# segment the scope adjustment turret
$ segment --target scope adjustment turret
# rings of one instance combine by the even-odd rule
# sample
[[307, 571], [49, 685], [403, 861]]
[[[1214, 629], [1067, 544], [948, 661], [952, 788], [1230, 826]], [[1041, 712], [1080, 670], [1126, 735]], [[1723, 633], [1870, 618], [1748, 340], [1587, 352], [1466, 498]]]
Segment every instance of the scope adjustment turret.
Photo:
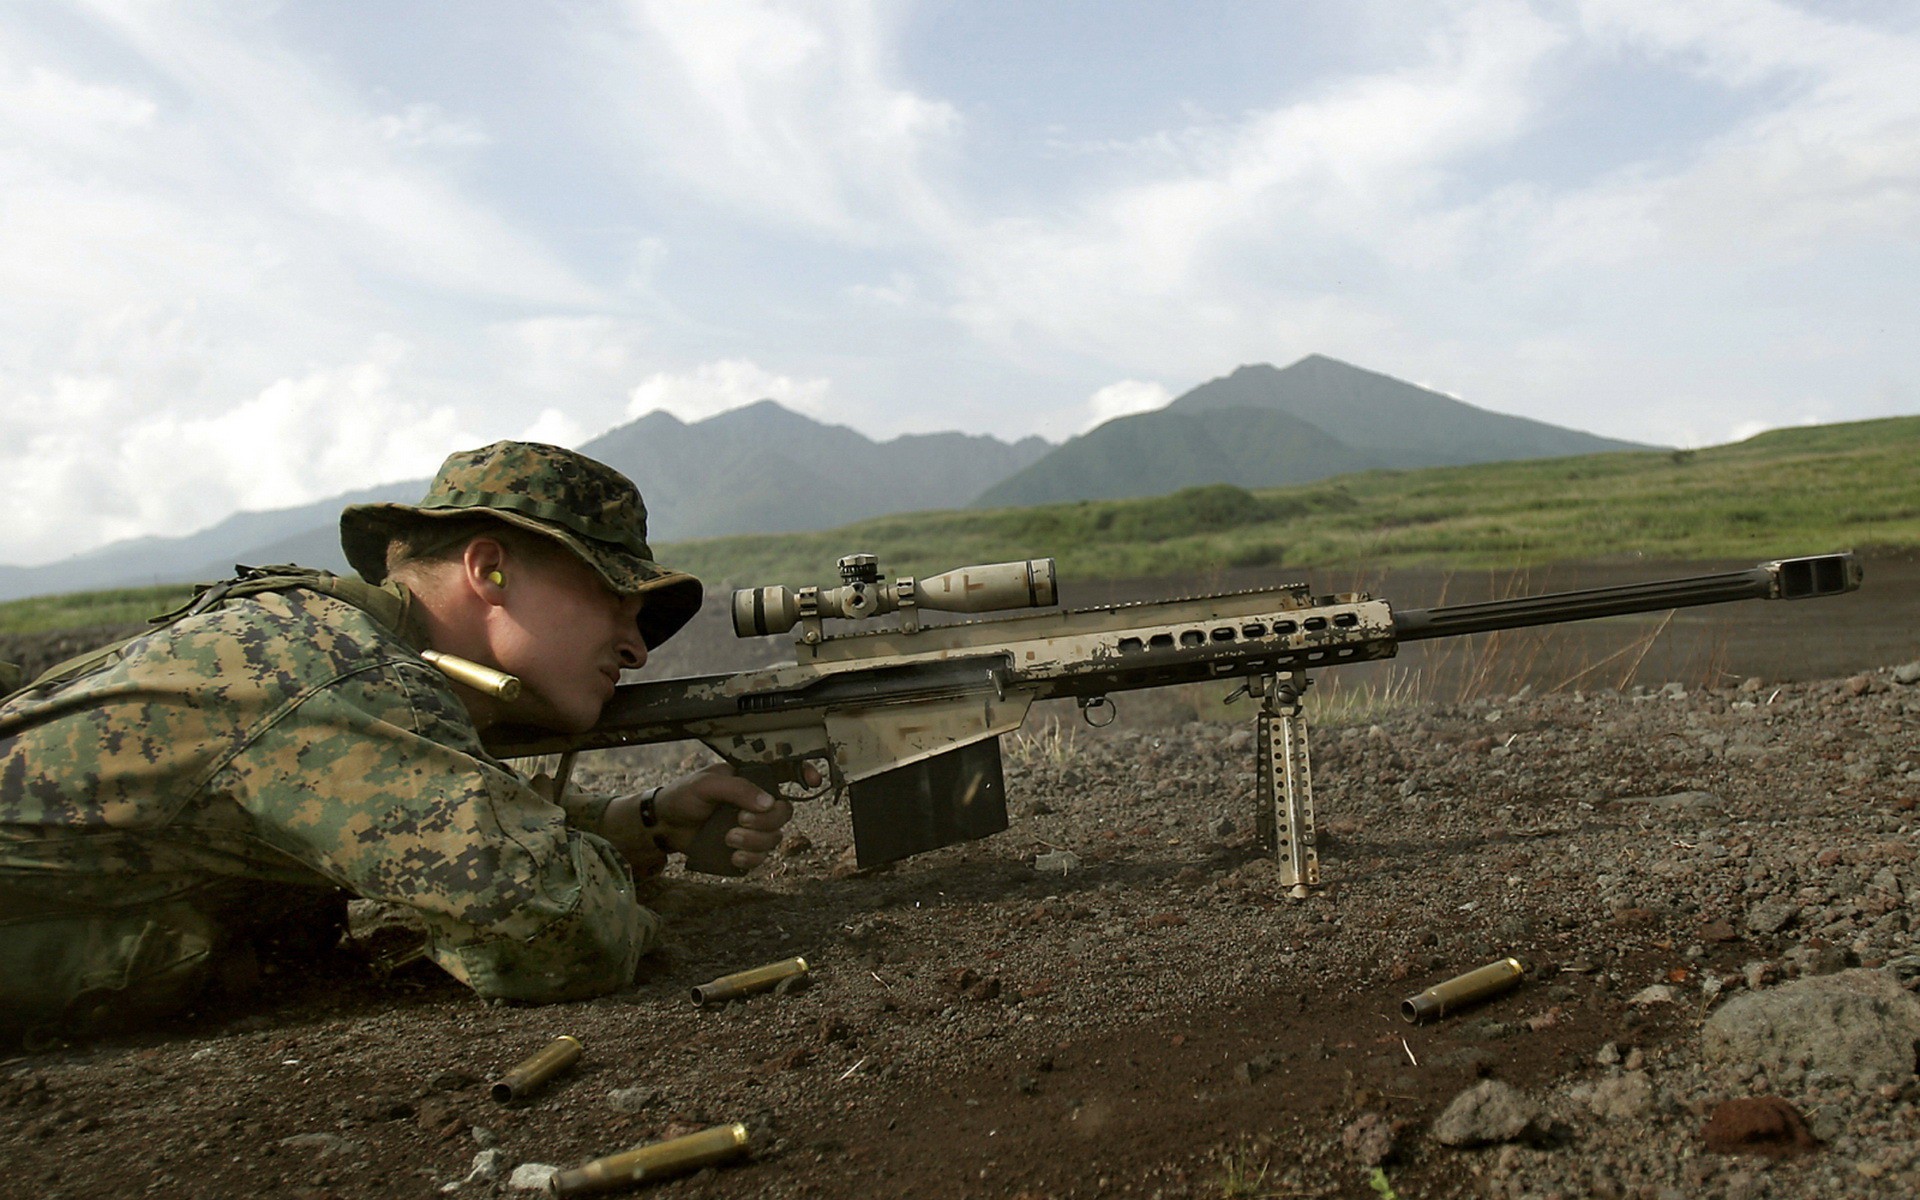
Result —
[[880, 575], [877, 556], [871, 553], [854, 553], [839, 558], [837, 564], [839, 575], [844, 583], [850, 584], [858, 582], [871, 584], [878, 582]]

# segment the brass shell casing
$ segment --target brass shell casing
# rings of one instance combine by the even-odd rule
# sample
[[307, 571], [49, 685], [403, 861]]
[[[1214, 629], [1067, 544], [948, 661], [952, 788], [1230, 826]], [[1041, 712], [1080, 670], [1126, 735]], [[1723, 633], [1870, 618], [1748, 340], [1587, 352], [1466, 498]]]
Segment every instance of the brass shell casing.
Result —
[[421, 657], [439, 670], [450, 679], [494, 698], [510, 703], [520, 697], [522, 682], [515, 676], [460, 657], [433, 650], [421, 651]]
[[1415, 1023], [1437, 1018], [1471, 1004], [1501, 993], [1517, 985], [1524, 973], [1524, 967], [1516, 958], [1507, 957], [1452, 978], [1403, 1001], [1401, 1011], [1404, 1021]]
[[707, 983], [691, 988], [692, 1001], [702, 1005], [722, 1002], [768, 989], [788, 979], [805, 975], [810, 969], [805, 957], [794, 957], [773, 963], [722, 976]]
[[736, 1123], [711, 1127], [689, 1135], [640, 1146], [556, 1173], [549, 1184], [551, 1194], [559, 1198], [584, 1195], [682, 1175], [741, 1155], [748, 1149], [749, 1135], [745, 1124]]
[[582, 1054], [582, 1044], [572, 1036], [560, 1035], [540, 1051], [509, 1070], [490, 1086], [490, 1093], [495, 1102], [504, 1103], [532, 1094], [552, 1078], [574, 1064]]

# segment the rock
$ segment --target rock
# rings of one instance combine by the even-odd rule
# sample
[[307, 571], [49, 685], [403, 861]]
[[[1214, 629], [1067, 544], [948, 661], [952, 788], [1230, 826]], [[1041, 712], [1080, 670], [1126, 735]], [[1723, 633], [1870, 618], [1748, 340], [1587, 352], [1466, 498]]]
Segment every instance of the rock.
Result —
[[1235, 1069], [1236, 1076], [1244, 1083], [1250, 1084], [1273, 1070], [1280, 1060], [1272, 1054], [1263, 1053], [1238, 1064]]
[[1793, 946], [1784, 957], [1784, 962], [1795, 975], [1806, 977], [1830, 975], [1860, 965], [1858, 957], [1847, 946], [1822, 942], [1819, 938], [1810, 943]]
[[1706, 942], [1725, 943], [1737, 941], [1738, 935], [1730, 923], [1723, 920], [1713, 920], [1702, 925], [1699, 936]]
[[1670, 1004], [1676, 1001], [1676, 993], [1672, 986], [1665, 984], [1654, 984], [1643, 989], [1632, 997], [1628, 1002], [1632, 1007], [1646, 1007], [1658, 1004]]
[[1856, 697], [1868, 694], [1872, 689], [1873, 682], [1871, 677], [1866, 675], [1855, 675], [1846, 680], [1844, 686], [1848, 694]]
[[1761, 902], [1749, 910], [1746, 919], [1747, 927], [1754, 932], [1764, 934], [1775, 934], [1798, 918], [1802, 910], [1800, 905], [1782, 897], [1775, 897]]
[[1702, 1055], [1708, 1062], [1755, 1062], [1774, 1076], [1789, 1068], [1823, 1071], [1865, 1087], [1885, 1082], [1904, 1083], [1915, 1075], [1915, 1044], [1920, 1041], [1920, 999], [1906, 992], [1892, 975], [1882, 971], [1857, 969], [1798, 981], [1766, 991], [1737, 996], [1709, 1018], [1702, 1030]]
[[1236, 832], [1237, 827], [1232, 819], [1224, 814], [1209, 820], [1208, 827], [1209, 834], [1214, 838], [1224, 840]]
[[366, 1157], [367, 1144], [331, 1133], [317, 1132], [290, 1136], [277, 1141], [280, 1147], [315, 1150], [320, 1157], [345, 1156]]
[[1912, 685], [1920, 682], [1920, 661], [1915, 661], [1893, 668], [1892, 677], [1895, 682], [1904, 685]]
[[504, 1151], [497, 1148], [482, 1149], [473, 1159], [469, 1174], [463, 1183], [490, 1182], [499, 1179], [506, 1169], [507, 1159]]
[[1034, 861], [1035, 870], [1042, 873], [1059, 873], [1064, 875], [1080, 866], [1080, 860], [1077, 855], [1070, 851], [1051, 851], [1037, 854]]
[[1696, 811], [1716, 807], [1721, 803], [1718, 797], [1712, 793], [1701, 791], [1685, 791], [1654, 796], [1617, 797], [1612, 803], [1623, 805], [1643, 805], [1649, 808], [1671, 811]]
[[554, 1165], [542, 1163], [523, 1163], [514, 1169], [507, 1182], [509, 1188], [523, 1190], [545, 1192], [549, 1191], [551, 1178], [561, 1169]]
[[1619, 1065], [1621, 1058], [1621, 1054], [1616, 1043], [1608, 1042], [1601, 1046], [1595, 1055], [1595, 1062], [1600, 1065], [1607, 1066]]
[[1735, 1099], [1719, 1105], [1710, 1116], [1703, 1132], [1707, 1151], [1721, 1154], [1751, 1154], [1780, 1158], [1807, 1152], [1817, 1145], [1803, 1118], [1790, 1104], [1776, 1096], [1759, 1096]]
[[1538, 1107], [1521, 1092], [1503, 1081], [1484, 1080], [1456, 1096], [1434, 1122], [1431, 1131], [1433, 1138], [1446, 1146], [1466, 1147], [1517, 1140], [1528, 1132], [1538, 1116]]
[[1630, 1071], [1616, 1077], [1603, 1080], [1596, 1084], [1590, 1103], [1593, 1112], [1602, 1119], [1617, 1120], [1636, 1119], [1649, 1115], [1653, 1106], [1653, 1088], [1645, 1071]]
[[638, 1113], [660, 1101], [660, 1093], [657, 1088], [643, 1087], [635, 1087], [610, 1090], [607, 1097], [609, 1104], [615, 1111], [630, 1115]]
[[1342, 1144], [1362, 1169], [1375, 1168], [1392, 1161], [1397, 1152], [1401, 1124], [1379, 1111], [1366, 1111], [1346, 1126], [1342, 1134]]

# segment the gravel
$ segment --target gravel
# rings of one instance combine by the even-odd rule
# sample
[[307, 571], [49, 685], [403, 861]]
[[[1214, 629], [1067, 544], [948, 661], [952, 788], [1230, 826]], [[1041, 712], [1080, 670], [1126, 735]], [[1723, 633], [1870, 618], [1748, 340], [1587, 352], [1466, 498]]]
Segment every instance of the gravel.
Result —
[[[1242, 727], [1192, 722], [1092, 731], [1043, 711], [1006, 748], [1011, 830], [872, 873], [853, 869], [845, 813], [830, 804], [805, 805], [784, 853], [743, 882], [669, 876], [651, 896], [672, 932], [632, 992], [542, 1009], [485, 1006], [419, 961], [375, 971], [406, 930], [372, 919], [340, 959], [262, 981], [258, 993], [147, 1037], [23, 1056], [0, 1066], [0, 1195], [417, 1196], [458, 1180], [463, 1195], [516, 1194], [536, 1164], [569, 1164], [734, 1119], [754, 1131], [750, 1159], [660, 1187], [661, 1197], [1374, 1195], [1374, 1169], [1404, 1197], [1869, 1197], [1920, 1194], [1920, 1094], [1911, 1041], [1920, 958], [1916, 936], [1920, 689], [1890, 670], [1833, 680], [1742, 688], [1534, 694], [1376, 712], [1314, 728], [1322, 889], [1294, 902], [1252, 840], [1253, 748]], [[1401, 1022], [1400, 999], [1510, 953], [1528, 968], [1513, 992], [1428, 1026]], [[816, 964], [812, 988], [701, 1010], [686, 1001], [688, 984], [795, 953]], [[580, 1066], [525, 1103], [492, 1106], [482, 1082], [563, 1032], [587, 1046]], [[705, 757], [676, 748], [582, 759], [582, 774], [620, 785], [654, 782]], [[472, 1181], [476, 1125], [495, 1137], [505, 1179]]]

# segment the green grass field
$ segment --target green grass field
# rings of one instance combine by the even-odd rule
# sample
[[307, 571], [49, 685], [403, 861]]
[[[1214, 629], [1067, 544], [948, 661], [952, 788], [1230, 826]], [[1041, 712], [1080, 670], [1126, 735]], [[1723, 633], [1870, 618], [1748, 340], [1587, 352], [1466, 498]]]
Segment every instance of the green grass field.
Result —
[[[1226, 485], [1197, 488], [1162, 497], [997, 510], [959, 510], [889, 516], [825, 532], [725, 537], [657, 547], [661, 560], [706, 578], [715, 590], [749, 584], [830, 582], [840, 554], [873, 551], [888, 574], [924, 574], [975, 563], [1052, 555], [1063, 579], [1088, 580], [1191, 574], [1248, 566], [1335, 568], [1364, 566], [1527, 567], [1558, 561], [1643, 557], [1678, 560], [1798, 554], [1848, 547], [1920, 545], [1920, 416], [1770, 431], [1741, 443], [1692, 451], [1623, 453], [1442, 469], [1366, 472], [1309, 485], [1252, 492]], [[178, 604], [190, 590], [164, 586], [0, 603], [0, 633], [133, 623]]]
[[1364, 472], [1304, 486], [1250, 492], [1230, 486], [1201, 487], [1162, 497], [983, 511], [965, 510], [893, 516], [817, 533], [718, 538], [658, 548], [663, 560], [720, 584], [829, 582], [838, 555], [871, 550], [890, 574], [919, 574], [971, 563], [1053, 555], [1063, 578], [1085, 580], [1188, 574], [1242, 566], [1340, 567], [1361, 566], [1526, 567], [1557, 561], [1640, 557], [1680, 560], [1819, 552], [1843, 547], [1920, 545], [1920, 416], [1768, 432], [1745, 442], [1695, 451], [1623, 453], [1440, 469]]
[[133, 625], [178, 607], [191, 597], [193, 590], [190, 585], [167, 585], [155, 587], [119, 589], [57, 596], [39, 597], [0, 603], [0, 633], [33, 633], [45, 631]]

